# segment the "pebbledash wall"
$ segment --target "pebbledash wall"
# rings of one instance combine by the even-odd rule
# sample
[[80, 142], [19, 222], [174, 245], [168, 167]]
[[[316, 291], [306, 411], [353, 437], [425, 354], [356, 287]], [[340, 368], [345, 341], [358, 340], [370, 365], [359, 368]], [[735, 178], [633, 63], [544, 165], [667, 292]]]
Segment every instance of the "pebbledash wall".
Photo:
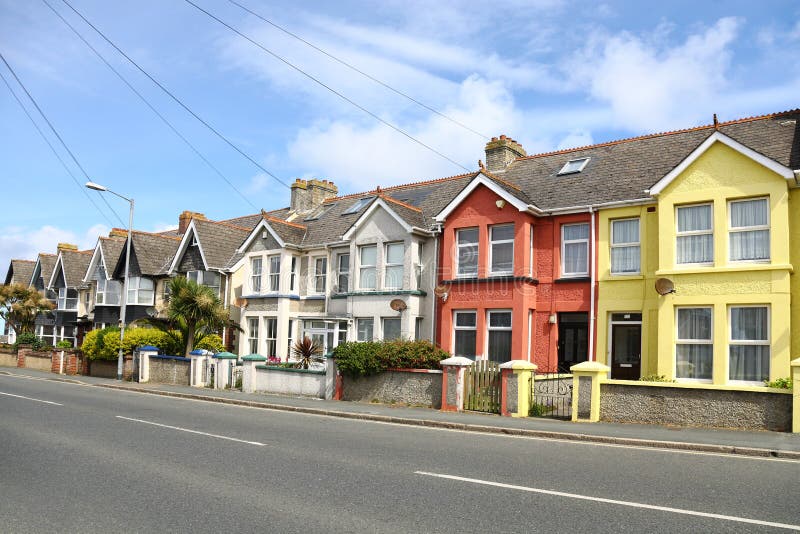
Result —
[[149, 382], [154, 383], [177, 385], [190, 385], [190, 359], [176, 356], [169, 356], [155, 355], [149, 357]]
[[400, 369], [402, 370], [389, 370], [375, 375], [357, 378], [342, 376], [342, 400], [364, 402], [377, 402], [391, 404], [395, 403], [416, 406], [423, 406], [437, 409], [441, 407], [442, 387], [442, 371], [434, 370]]
[[792, 431], [792, 390], [779, 390], [754, 387], [719, 386], [713, 387], [674, 383], [645, 383], [634, 381], [602, 381], [600, 387], [600, 417], [602, 421], [614, 422], [745, 429], [752, 430]]

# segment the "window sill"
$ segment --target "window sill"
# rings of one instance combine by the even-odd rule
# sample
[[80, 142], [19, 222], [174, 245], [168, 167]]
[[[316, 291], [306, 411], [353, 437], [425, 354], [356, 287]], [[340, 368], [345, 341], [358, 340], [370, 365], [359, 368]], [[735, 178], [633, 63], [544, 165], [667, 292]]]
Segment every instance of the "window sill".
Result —
[[421, 296], [427, 296], [427, 291], [419, 290], [387, 289], [385, 290], [362, 290], [344, 293], [339, 293], [331, 295], [331, 299], [338, 299], [350, 297], [371, 296], [398, 296], [402, 295]]
[[678, 268], [659, 270], [655, 272], [655, 276], [690, 274], [710, 273], [731, 272], [766, 271], [778, 271], [785, 270], [794, 273], [794, 266], [790, 264], [743, 263], [739, 264], [717, 266], [709, 265], [705, 267], [699, 267], [695, 265], [685, 268]]
[[467, 277], [463, 277], [447, 280], [442, 280], [442, 283], [451, 285], [473, 283], [500, 282], [506, 282], [510, 281], [515, 282], [525, 282], [537, 285], [539, 283], [538, 279], [528, 276], [515, 276], [510, 275], [506, 276], [491, 276], [482, 278], [474, 277], [469, 278]]
[[583, 282], [590, 282], [591, 278], [588, 276], [573, 276], [571, 277], [562, 277], [554, 280], [554, 283], [562, 283]]
[[645, 278], [643, 274], [639, 273], [625, 274], [616, 274], [612, 273], [600, 279], [603, 281], [632, 280], [642, 280]]

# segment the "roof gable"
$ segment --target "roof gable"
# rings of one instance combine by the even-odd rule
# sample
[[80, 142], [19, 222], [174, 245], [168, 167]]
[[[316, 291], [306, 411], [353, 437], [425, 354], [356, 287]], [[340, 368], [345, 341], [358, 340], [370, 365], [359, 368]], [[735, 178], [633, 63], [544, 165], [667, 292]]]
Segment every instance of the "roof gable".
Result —
[[190, 246], [197, 246], [204, 266], [204, 270], [208, 268], [208, 262], [206, 261], [201, 242], [197, 234], [195, 223], [196, 219], [192, 219], [182, 237], [179, 245], [168, 270], [169, 274], [174, 274], [177, 270], [181, 260], [187, 252]]
[[507, 188], [502, 187], [493, 179], [481, 172], [457, 195], [434, 217], [437, 222], [444, 222], [448, 215], [460, 205], [473, 191], [480, 186], [485, 186], [504, 200], [520, 211], [525, 211], [532, 207], [536, 211], [535, 207], [531, 206], [526, 202], [510, 192]]
[[342, 239], [347, 240], [351, 239], [358, 229], [379, 209], [383, 210], [395, 219], [404, 230], [409, 233], [415, 228], [410, 224], [396, 211], [384, 197], [379, 196], [374, 199], [360, 217], [356, 219], [347, 231], [343, 234]]

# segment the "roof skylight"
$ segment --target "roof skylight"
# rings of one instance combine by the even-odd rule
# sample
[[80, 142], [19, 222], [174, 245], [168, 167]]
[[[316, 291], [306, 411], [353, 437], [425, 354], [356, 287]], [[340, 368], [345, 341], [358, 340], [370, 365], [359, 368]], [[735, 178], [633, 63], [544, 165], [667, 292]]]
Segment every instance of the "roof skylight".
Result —
[[581, 172], [587, 164], [590, 159], [589, 157], [585, 157], [568, 161], [561, 169], [556, 175], [561, 175], [577, 173]]
[[348, 214], [353, 214], [359, 211], [369, 203], [372, 199], [372, 197], [366, 197], [360, 199], [353, 204], [350, 208], [343, 212], [343, 215]]

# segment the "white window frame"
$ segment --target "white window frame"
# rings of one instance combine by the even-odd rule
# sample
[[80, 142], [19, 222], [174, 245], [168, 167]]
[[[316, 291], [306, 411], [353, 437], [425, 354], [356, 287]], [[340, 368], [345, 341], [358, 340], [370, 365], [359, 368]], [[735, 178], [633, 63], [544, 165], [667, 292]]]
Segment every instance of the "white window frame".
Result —
[[[336, 283], [337, 285], [337, 293], [345, 293], [350, 291], [350, 253], [348, 252], [337, 253], [336, 265], [337, 273]], [[347, 269], [343, 271], [342, 268], [342, 259], [347, 256]], [[342, 285], [342, 280], [344, 277], [346, 283]]]
[[[406, 251], [405, 242], [400, 241], [398, 242], [392, 242], [384, 244], [384, 274], [383, 287], [387, 289], [402, 289], [403, 285], [403, 280], [405, 272], [404, 268]], [[403, 249], [402, 260], [398, 263], [389, 263], [389, 247], [393, 246], [399, 246]], [[399, 285], [390, 285], [389, 280], [389, 274], [390, 268], [395, 268], [399, 267], [401, 274], [399, 282]]]
[[[489, 238], [488, 271], [491, 276], [496, 276], [513, 275], [514, 269], [514, 240], [516, 229], [514, 223], [506, 223], [502, 224], [492, 225], [488, 227]], [[493, 249], [495, 244], [506, 244], [511, 243], [512, 250], [511, 254], [512, 262], [511, 269], [503, 271], [494, 271], [492, 267], [493, 255]], [[514, 231], [511, 239], [507, 239], [493, 240], [492, 235], [492, 231], [496, 228], [502, 228], [504, 227], [511, 227]]]
[[[127, 284], [126, 305], [146, 305], [150, 306], [154, 305], [155, 293], [155, 284], [153, 280], [146, 277], [137, 276], [135, 277], [130, 277]], [[149, 301], [141, 302], [139, 296], [141, 290], [142, 292], [141, 284], [141, 280], [146, 280], [153, 284], [151, 288], [145, 291], [152, 291], [152, 297]], [[135, 297], [135, 301], [131, 303], [130, 296], [130, 292], [134, 292]]]
[[[612, 275], [624, 276], [637, 275], [641, 274], [642, 270], [641, 261], [641, 217], [629, 217], [627, 218], [615, 219], [610, 221], [610, 237], [609, 241], [610, 247], [609, 259], [610, 271]], [[615, 271], [613, 259], [613, 249], [618, 248], [633, 248], [635, 247], [639, 249], [639, 254], [638, 269], [635, 271]], [[632, 221], [633, 220], [638, 221], [638, 231], [637, 240], [634, 242], [618, 243], [614, 243], [614, 224], [620, 222]]]
[[[277, 317], [264, 317], [265, 345], [265, 352], [264, 356], [269, 357], [278, 357], [278, 328]], [[270, 344], [272, 344], [274, 353], [270, 354]], [[270, 323], [273, 327], [270, 333]], [[269, 337], [271, 332], [274, 337]]]
[[[771, 306], [767, 304], [738, 304], [734, 305], [729, 305], [727, 311], [727, 319], [728, 341], [727, 354], [728, 376], [728, 381], [735, 384], [763, 386], [765, 384], [761, 381], [733, 380], [730, 379], [730, 349], [734, 346], [766, 346], [769, 350], [769, 356], [768, 360], [771, 368], [771, 359], [772, 355], [771, 344]], [[732, 310], [735, 308], [765, 308], [767, 315], [767, 340], [733, 340], [732, 329]], [[769, 370], [766, 375], [769, 377]]]
[[[402, 328], [402, 317], [389, 317], [381, 317], [381, 339], [389, 341], [392, 340], [399, 340], [403, 339]], [[385, 330], [386, 332], [385, 323], [387, 321], [399, 321], [399, 333], [398, 337], [387, 340]]]
[[248, 345], [249, 353], [254, 354], [259, 354], [260, 345], [259, 340], [260, 321], [260, 317], [248, 317], [247, 323], [248, 329]]
[[[512, 332], [512, 345], [513, 343], [513, 309], [492, 309], [490, 310], [486, 310], [486, 317], [485, 315], [486, 322], [485, 326], [486, 334], [484, 342], [484, 358], [489, 360], [489, 343], [490, 333], [493, 331], [508, 331]], [[505, 314], [509, 314], [511, 320], [509, 327], [491, 327], [491, 316], [495, 314]], [[509, 354], [509, 359], [513, 359], [513, 354]]]
[[[728, 231], [729, 235], [727, 244], [728, 248], [728, 261], [732, 263], [770, 263], [771, 259], [771, 222], [770, 197], [753, 197], [751, 198], [741, 198], [727, 201], [727, 207], [728, 211], [727, 216]], [[769, 257], [760, 259], [751, 259], [733, 260], [731, 257], [732, 253], [732, 249], [730, 241], [730, 235], [734, 233], [739, 233], [757, 231], [765, 231], [769, 232], [770, 246]], [[767, 207], [767, 220], [766, 225], [735, 227], [732, 226], [732, 212], [731, 205], [738, 203], [758, 200], [766, 201]]]
[[[118, 281], [106, 279], [104, 275], [97, 278], [97, 285], [95, 293], [95, 305], [112, 306], [119, 306], [121, 302], [122, 285]], [[117, 299], [117, 303], [108, 303], [108, 295], [113, 295], [116, 293]], [[112, 284], [118, 288], [118, 292], [109, 291], [109, 285]]]
[[251, 273], [250, 280], [251, 290], [256, 294], [260, 294], [263, 287], [262, 283], [263, 281], [263, 258], [259, 256], [251, 258]]
[[[195, 281], [198, 285], [202, 285], [216, 290], [216, 294], [219, 298], [221, 289], [222, 281], [222, 277], [220, 274], [213, 271], [195, 270], [190, 270], [192, 271], [187, 271], [186, 276], [187, 280], [191, 280]], [[216, 274], [219, 280], [219, 285], [209, 285], [206, 281], [207, 273]]]
[[[713, 265], [715, 260], [714, 217], [714, 202], [701, 202], [699, 203], [686, 204], [675, 206], [675, 264], [682, 266]], [[678, 238], [686, 236], [708, 235], [712, 235], [712, 256], [710, 261], [702, 262], [680, 262], [678, 256]], [[706, 230], [679, 231], [679, 218], [678, 213], [681, 208], [701, 207], [699, 206], [709, 206], [711, 210], [710, 224], [710, 229]]]
[[[706, 305], [699, 305], [695, 306], [681, 306], [675, 307], [674, 316], [674, 343], [675, 347], [674, 354], [674, 376], [676, 380], [680, 382], [703, 383], [710, 383], [713, 381], [714, 363], [714, 306]], [[677, 370], [678, 358], [677, 354], [679, 345], [710, 345], [712, 348], [711, 353], [712, 379], [679, 378]], [[679, 311], [685, 309], [708, 309], [711, 313], [709, 339], [683, 339], [679, 338], [679, 325], [678, 320]]]
[[[456, 278], [474, 278], [478, 276], [479, 272], [479, 259], [480, 227], [468, 227], [466, 228], [460, 228], [455, 231], [455, 236], [456, 252], [455, 256], [456, 268]], [[475, 252], [474, 257], [475, 269], [475, 273], [461, 273], [460, 254], [460, 249], [474, 247]], [[476, 242], [472, 243], [460, 244], [459, 235], [463, 231], [477, 230]]]
[[[313, 256], [312, 259], [314, 267], [312, 281], [313, 279], [312, 289], [311, 293], [320, 294], [324, 294], [327, 288], [327, 256]], [[318, 262], [323, 260], [325, 269], [321, 275], [318, 271]], [[318, 284], [321, 278], [322, 280], [322, 290], [318, 289]]]
[[[274, 255], [267, 256], [267, 259], [269, 271], [268, 276], [269, 292], [273, 293], [281, 291], [280, 290], [281, 257], [280, 254]], [[277, 270], [273, 271], [274, 263], [277, 258]]]
[[[359, 289], [376, 290], [378, 281], [377, 276], [377, 244], [366, 244], [358, 247], [359, 277]], [[362, 251], [371, 247], [375, 249], [375, 264], [362, 264]], [[365, 273], [370, 271], [374, 272], [374, 287], [368, 287], [364, 286]]]
[[[474, 331], [476, 336], [475, 353], [476, 360], [478, 356], [477, 335], [477, 329], [478, 325], [477, 318], [477, 310], [472, 309], [470, 310], [453, 310], [453, 330], [452, 347], [454, 356], [464, 356], [456, 353], [456, 335], [458, 331]], [[464, 315], [472, 315], [475, 319], [475, 326], [458, 326], [458, 316], [463, 314]]]
[[291, 256], [290, 265], [290, 288], [289, 286], [290, 291], [296, 291], [297, 287], [296, 282], [297, 278], [297, 274], [298, 256]]
[[[64, 311], [77, 311], [79, 298], [78, 291], [74, 289], [76, 296], [72, 298], [69, 297], [69, 288], [64, 287], [62, 288], [58, 288], [57, 306], [57, 310]], [[70, 301], [74, 301], [74, 307], [68, 307]]]
[[[590, 246], [590, 233], [586, 238], [566, 240], [565, 237], [565, 230], [567, 227], [580, 226], [589, 226], [589, 223], [585, 222], [578, 222], [580, 223], [561, 224], [561, 264], [560, 268], [562, 278], [585, 277], [589, 275], [589, 265], [592, 260]], [[584, 243], [586, 247], [586, 268], [584, 271], [567, 273], [565, 270], [566, 262], [566, 244]]]
[[[356, 337], [358, 342], [367, 341], [374, 341], [374, 317], [357, 317], [356, 320]], [[368, 339], [361, 339], [360, 332], [361, 328], [360, 327], [362, 323], [370, 322], [371, 326], [372, 336]]]
[[[557, 173], [558, 176], [565, 175], [580, 173], [585, 167], [588, 163], [591, 158], [589, 157], [582, 158], [578, 158], [571, 160], [567, 161]], [[577, 163], [578, 165], [571, 169], [568, 168], [572, 165]]]
[[529, 265], [528, 274], [532, 279], [534, 275], [534, 225], [531, 223], [529, 226], [530, 235], [529, 233]]

